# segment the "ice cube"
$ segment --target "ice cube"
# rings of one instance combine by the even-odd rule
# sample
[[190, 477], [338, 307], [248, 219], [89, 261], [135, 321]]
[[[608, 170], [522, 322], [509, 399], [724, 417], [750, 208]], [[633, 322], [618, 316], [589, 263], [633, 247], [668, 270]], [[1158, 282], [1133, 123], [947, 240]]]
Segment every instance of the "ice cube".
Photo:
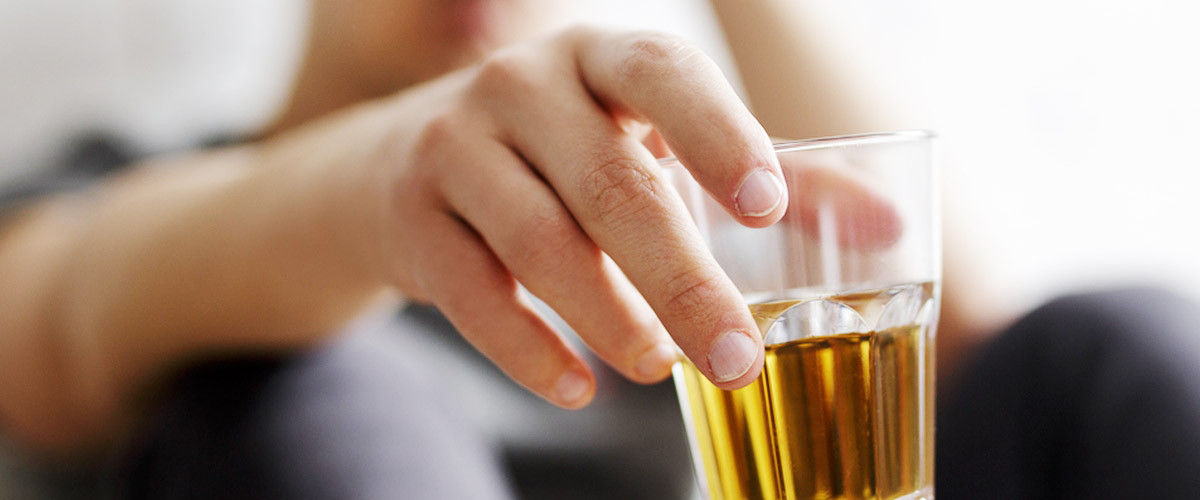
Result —
[[931, 338], [936, 337], [936, 324], [940, 313], [939, 302], [932, 300], [926, 300], [925, 304], [921, 309], [917, 316], [917, 324], [922, 326], [927, 329], [927, 335]]
[[863, 319], [853, 308], [835, 301], [818, 299], [801, 302], [785, 310], [770, 326], [765, 337], [765, 344], [777, 344], [809, 337], [834, 335], [869, 331], [869, 327]]
[[880, 330], [917, 324], [922, 320], [921, 313], [926, 304], [930, 302], [924, 287], [920, 285], [911, 285], [904, 287], [894, 294], [884, 307], [877, 322], [876, 330]]

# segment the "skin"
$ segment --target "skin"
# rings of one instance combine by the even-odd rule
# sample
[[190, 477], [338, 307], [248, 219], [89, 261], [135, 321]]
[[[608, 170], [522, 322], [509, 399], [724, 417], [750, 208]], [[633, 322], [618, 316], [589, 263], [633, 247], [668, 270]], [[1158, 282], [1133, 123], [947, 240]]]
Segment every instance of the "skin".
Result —
[[[538, 15], [555, 2], [505, 0], [316, 0], [309, 50], [288, 105], [261, 140], [246, 145], [156, 160], [82, 194], [55, 196], [8, 218], [0, 228], [0, 419], [7, 433], [36, 449], [67, 453], [102, 445], [135, 422], [141, 402], [164, 376], [192, 360], [231, 351], [297, 349], [317, 344], [365, 307], [401, 297], [435, 303], [471, 343], [519, 383], [556, 405], [579, 409], [592, 399], [596, 385], [591, 370], [519, 292], [518, 282], [558, 311], [598, 356], [633, 381], [652, 382], [668, 377], [675, 343], [720, 388], [740, 388], [759, 375], [762, 342], [739, 293], [709, 255], [678, 198], [666, 187], [652, 152], [673, 151], [713, 197], [746, 226], [763, 227], [781, 218], [787, 195], [745, 195], [740, 187], [755, 172], [783, 181], [767, 135], [709, 58], [683, 40], [664, 35], [579, 29], [544, 34]], [[722, 338], [749, 348], [750, 358], [730, 357]], [[719, 7], [728, 30], [742, 26]]]
[[[95, 442], [130, 421], [143, 389], [183, 361], [232, 349], [305, 347], [319, 341], [360, 309], [390, 291], [438, 304], [469, 341], [518, 382], [555, 404], [574, 409], [589, 403], [595, 390], [592, 371], [518, 292], [518, 280], [561, 313], [598, 355], [634, 381], [653, 382], [669, 375], [671, 338], [711, 377], [710, 353], [719, 338], [734, 334], [759, 355], [714, 378], [723, 388], [741, 387], [758, 375], [762, 343], [739, 294], [705, 250], [679, 199], [665, 186], [652, 154], [640, 143], [651, 126], [722, 203], [748, 225], [769, 225], [781, 216], [786, 199], [765, 207], [739, 207], [738, 186], [754, 171], [780, 176], [767, 136], [708, 58], [684, 41], [658, 34], [606, 32], [576, 29], [512, 45], [471, 66], [334, 113], [312, 102], [304, 113], [289, 111], [282, 120], [307, 123], [300, 127], [279, 126], [275, 134], [257, 144], [162, 160], [108, 182], [88, 194], [52, 198], [10, 220], [0, 244], [0, 343], [0, 408], [13, 435], [44, 449], [70, 449]], [[323, 102], [330, 109], [384, 87], [443, 69], [418, 67], [410, 71], [351, 73], [354, 84], [312, 81], [298, 83], [297, 94], [324, 87], [340, 94]], [[476, 37], [438, 39], [465, 62], [481, 49]], [[331, 56], [314, 47], [306, 67], [327, 68]], [[335, 21], [353, 24], [356, 14], [346, 13]], [[412, 1], [414, 11], [432, 4]]]

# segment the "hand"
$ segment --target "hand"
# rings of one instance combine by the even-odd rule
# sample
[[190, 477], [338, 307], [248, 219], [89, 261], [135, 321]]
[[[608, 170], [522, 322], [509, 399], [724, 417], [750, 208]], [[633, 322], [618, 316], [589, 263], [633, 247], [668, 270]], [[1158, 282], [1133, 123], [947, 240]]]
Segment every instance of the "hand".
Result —
[[666, 184], [653, 154], [640, 142], [654, 130], [712, 196], [743, 224], [761, 228], [778, 220], [788, 206], [781, 173], [769, 139], [709, 58], [687, 43], [666, 35], [574, 29], [544, 40], [502, 50], [479, 64], [395, 96], [388, 105], [396, 129], [373, 162], [385, 176], [383, 258], [389, 281], [411, 297], [434, 302], [469, 341], [518, 382], [558, 405], [574, 408], [588, 404], [594, 392], [594, 378], [588, 367], [520, 294], [518, 282], [557, 311], [602, 359], [633, 381], [652, 382], [666, 378], [676, 357], [672, 339], [703, 373], [723, 389], [742, 387], [759, 375], [763, 353], [761, 337], [739, 293], [706, 249], [678, 196]]

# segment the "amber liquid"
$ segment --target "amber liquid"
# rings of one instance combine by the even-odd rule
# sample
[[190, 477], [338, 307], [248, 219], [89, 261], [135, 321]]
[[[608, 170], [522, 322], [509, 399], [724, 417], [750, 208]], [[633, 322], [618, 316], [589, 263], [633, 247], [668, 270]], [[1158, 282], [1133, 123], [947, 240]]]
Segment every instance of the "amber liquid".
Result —
[[[749, 386], [730, 392], [713, 387], [688, 361], [682, 361], [679, 374], [687, 400], [684, 406], [698, 452], [709, 497], [714, 500], [761, 499], [932, 499], [933, 465], [933, 394], [932, 345], [927, 339], [925, 326], [917, 324], [878, 331], [806, 338], [767, 347], [763, 375]], [[750, 305], [763, 330], [785, 309], [799, 300]], [[872, 296], [857, 295], [845, 297], [851, 306], [871, 304]]]

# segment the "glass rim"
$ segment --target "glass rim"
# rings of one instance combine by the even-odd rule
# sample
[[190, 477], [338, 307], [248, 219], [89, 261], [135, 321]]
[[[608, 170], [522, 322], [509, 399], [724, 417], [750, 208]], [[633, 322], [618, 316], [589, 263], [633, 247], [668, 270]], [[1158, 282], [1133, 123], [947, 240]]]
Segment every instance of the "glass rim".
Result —
[[[877, 132], [831, 136], [798, 140], [791, 140], [772, 143], [775, 154], [815, 149], [824, 149], [888, 143], [908, 142], [935, 139], [937, 134], [929, 130], [905, 130], [901, 131]], [[676, 164], [683, 165], [676, 156], [658, 159], [659, 165], [665, 167]]]

